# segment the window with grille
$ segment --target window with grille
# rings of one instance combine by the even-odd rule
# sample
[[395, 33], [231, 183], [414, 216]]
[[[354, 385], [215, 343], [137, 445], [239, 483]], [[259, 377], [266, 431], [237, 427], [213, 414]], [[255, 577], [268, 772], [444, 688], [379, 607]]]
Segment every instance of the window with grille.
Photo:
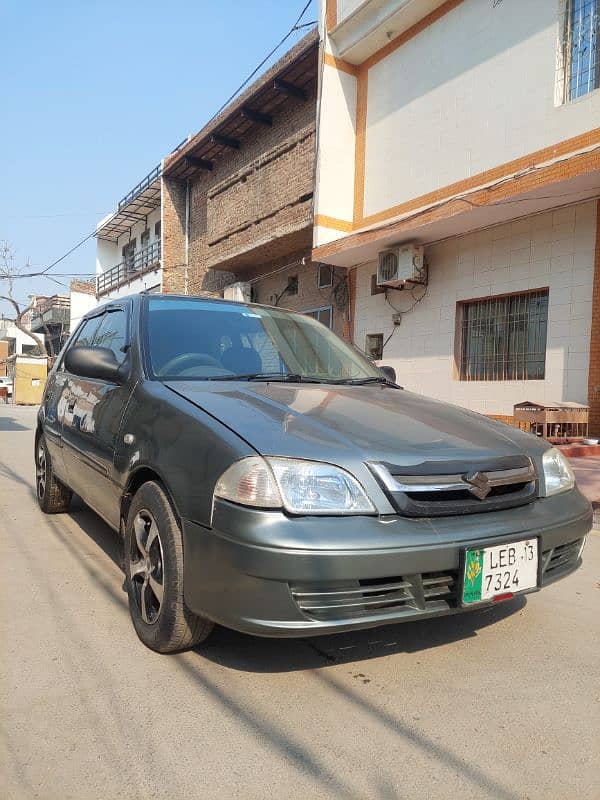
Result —
[[459, 304], [460, 333], [460, 380], [470, 381], [479, 380], [542, 380], [545, 376], [545, 367], [548, 309], [548, 288], [529, 292], [466, 302]]
[[559, 55], [559, 77], [560, 103], [574, 100], [600, 87], [600, 55], [598, 51], [598, 45], [600, 18], [600, 0], [564, 0], [564, 15], [561, 27], [561, 51]]

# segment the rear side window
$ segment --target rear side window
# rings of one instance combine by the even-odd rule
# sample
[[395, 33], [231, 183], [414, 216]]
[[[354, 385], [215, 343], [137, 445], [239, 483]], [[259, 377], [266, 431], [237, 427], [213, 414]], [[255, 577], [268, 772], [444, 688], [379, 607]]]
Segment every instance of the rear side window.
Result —
[[121, 364], [125, 357], [125, 349], [127, 330], [127, 321], [125, 312], [121, 310], [115, 310], [107, 313], [101, 318], [101, 322], [95, 334], [92, 346], [108, 348], [112, 351], [118, 363]]

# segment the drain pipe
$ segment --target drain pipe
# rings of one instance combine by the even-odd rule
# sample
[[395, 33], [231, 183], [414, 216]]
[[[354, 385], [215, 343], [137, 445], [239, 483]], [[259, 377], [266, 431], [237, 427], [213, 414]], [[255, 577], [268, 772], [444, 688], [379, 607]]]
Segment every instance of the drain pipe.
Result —
[[186, 185], [185, 208], [185, 254], [184, 258], [185, 262], [184, 283], [184, 294], [188, 295], [188, 281], [189, 277], [188, 273], [189, 253], [189, 229], [190, 207], [190, 193], [189, 178], [186, 178]]

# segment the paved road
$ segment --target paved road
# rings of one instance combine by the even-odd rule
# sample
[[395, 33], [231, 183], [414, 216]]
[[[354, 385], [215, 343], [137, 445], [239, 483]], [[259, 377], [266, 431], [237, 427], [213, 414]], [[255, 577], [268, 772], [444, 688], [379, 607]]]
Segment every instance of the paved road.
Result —
[[229, 799], [406, 798], [592, 799], [600, 798], [600, 769], [598, 764], [600, 668], [600, 531], [589, 536], [584, 569], [541, 593], [480, 613], [320, 639], [293, 641], [258, 640], [220, 629], [204, 650], [170, 657], [153, 654], [138, 642], [129, 623], [114, 534], [79, 503], [69, 515], [47, 518], [38, 511], [33, 494], [32, 471], [33, 410], [0, 406], [0, 534], [2, 538], [0, 789], [1, 798], [103, 798]]

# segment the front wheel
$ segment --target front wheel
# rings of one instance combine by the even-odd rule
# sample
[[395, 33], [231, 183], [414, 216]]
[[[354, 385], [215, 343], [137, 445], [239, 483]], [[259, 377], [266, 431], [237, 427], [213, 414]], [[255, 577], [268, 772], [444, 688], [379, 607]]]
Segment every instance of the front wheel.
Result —
[[180, 528], [170, 503], [162, 487], [157, 482], [148, 482], [139, 489], [131, 504], [125, 529], [124, 562], [130, 613], [135, 630], [142, 642], [151, 649], [163, 654], [188, 649], [205, 640], [213, 629], [213, 623], [206, 618], [196, 615], [186, 607], [183, 596], [183, 548]]
[[50, 514], [66, 512], [69, 507], [72, 496], [72, 491], [56, 478], [43, 434], [37, 439], [36, 448], [36, 493], [39, 506], [44, 513]]

